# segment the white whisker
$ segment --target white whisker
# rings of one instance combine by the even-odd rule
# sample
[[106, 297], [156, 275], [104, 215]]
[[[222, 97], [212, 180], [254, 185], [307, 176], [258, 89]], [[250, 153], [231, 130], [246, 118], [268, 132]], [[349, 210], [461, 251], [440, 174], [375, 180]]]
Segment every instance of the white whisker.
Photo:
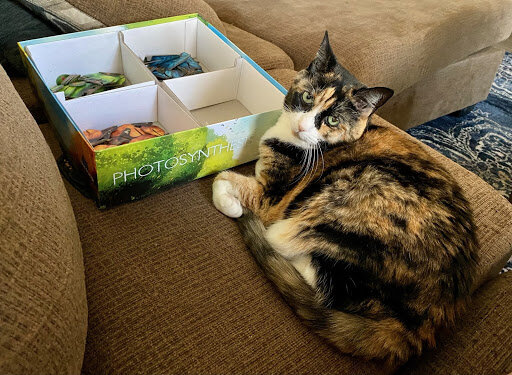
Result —
[[[308, 179], [306, 183], [309, 183], [310, 179], [313, 177], [316, 170], [317, 155], [316, 151], [316, 147], [313, 147], [311, 148], [312, 152], [311, 151], [312, 156], [310, 166], [310, 170], [308, 170], [312, 173], [308, 173]], [[316, 167], [315, 168], [315, 169], [312, 168]]]

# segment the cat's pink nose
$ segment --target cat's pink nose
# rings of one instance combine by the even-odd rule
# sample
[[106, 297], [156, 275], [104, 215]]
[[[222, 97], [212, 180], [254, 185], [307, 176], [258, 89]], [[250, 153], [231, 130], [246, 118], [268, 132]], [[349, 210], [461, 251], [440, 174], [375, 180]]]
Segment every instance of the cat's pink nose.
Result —
[[308, 129], [308, 127], [306, 123], [302, 122], [300, 122], [298, 127], [298, 131], [301, 132], [307, 131]]

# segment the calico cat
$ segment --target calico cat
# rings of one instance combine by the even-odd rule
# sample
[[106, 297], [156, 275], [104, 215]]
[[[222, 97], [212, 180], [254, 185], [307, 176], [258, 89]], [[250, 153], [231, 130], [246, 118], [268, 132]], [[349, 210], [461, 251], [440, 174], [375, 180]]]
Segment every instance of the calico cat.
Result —
[[371, 115], [393, 95], [392, 90], [380, 87], [366, 88], [337, 63], [326, 33], [318, 53], [307, 69], [299, 72], [285, 98], [283, 113], [275, 125], [266, 132], [261, 140], [255, 178], [228, 171], [220, 173], [213, 183], [213, 202], [221, 212], [238, 220], [246, 243], [259, 264], [297, 314], [311, 327], [345, 353], [397, 363], [404, 362], [412, 355], [419, 354], [425, 345], [434, 345], [436, 330], [453, 322], [466, 303], [474, 283], [478, 246], [471, 208], [452, 176], [419, 146], [396, 131], [372, 123]]

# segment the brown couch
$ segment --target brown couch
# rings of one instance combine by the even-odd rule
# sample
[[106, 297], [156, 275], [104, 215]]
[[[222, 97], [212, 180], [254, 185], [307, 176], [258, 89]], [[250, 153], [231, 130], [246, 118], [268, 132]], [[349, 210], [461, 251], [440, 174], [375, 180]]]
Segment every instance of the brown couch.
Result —
[[[498, 276], [498, 271], [512, 252], [512, 205], [479, 178], [434, 151], [429, 151], [452, 172], [461, 184], [474, 209], [482, 248], [478, 282], [483, 286], [476, 291], [473, 303], [454, 329], [441, 334], [437, 347], [412, 360], [401, 369], [383, 367], [381, 363], [364, 361], [340, 354], [311, 332], [299, 321], [265, 278], [245, 249], [235, 223], [215, 210], [211, 202], [211, 177], [198, 180], [136, 202], [101, 211], [60, 177], [54, 158], [61, 153], [49, 124], [37, 125], [16, 93], [7, 75], [0, 69], [0, 121], [3, 131], [0, 140], [0, 229], [0, 374], [21, 374], [80, 373], [87, 374], [286, 373], [389, 374], [397, 371], [404, 374], [505, 374], [512, 371], [512, 313], [511, 272]], [[212, 18], [222, 28], [247, 51], [252, 48], [251, 55], [284, 83], [291, 78], [290, 62], [280, 48]], [[187, 4], [164, 15], [165, 2], [153, 0], [134, 10], [124, 19], [115, 12], [103, 11], [117, 23], [188, 12]], [[19, 81], [17, 86], [26, 103], [35, 106], [32, 92]], [[376, 121], [395, 131], [399, 130], [377, 116]], [[251, 163], [238, 169], [250, 174], [254, 167]]]

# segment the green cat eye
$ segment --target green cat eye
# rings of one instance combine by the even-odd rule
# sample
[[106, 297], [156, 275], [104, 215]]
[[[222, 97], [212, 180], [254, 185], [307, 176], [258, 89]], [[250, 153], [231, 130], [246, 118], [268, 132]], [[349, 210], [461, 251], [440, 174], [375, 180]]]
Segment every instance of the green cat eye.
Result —
[[329, 116], [327, 119], [328, 124], [331, 126], [335, 126], [339, 124], [339, 119], [333, 116]]
[[308, 92], [307, 91], [303, 93], [302, 98], [304, 102], [308, 104], [312, 104], [314, 100], [313, 96]]

